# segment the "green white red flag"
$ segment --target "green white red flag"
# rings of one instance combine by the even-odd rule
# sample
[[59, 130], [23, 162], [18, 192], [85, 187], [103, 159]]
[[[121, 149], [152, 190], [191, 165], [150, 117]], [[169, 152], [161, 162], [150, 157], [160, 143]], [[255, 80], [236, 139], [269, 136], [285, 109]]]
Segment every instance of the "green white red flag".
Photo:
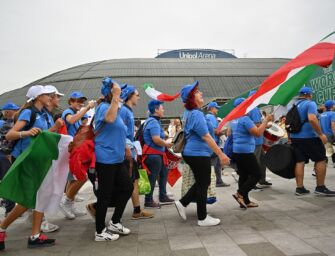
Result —
[[152, 84], [145, 83], [147, 84], [144, 84], [144, 88], [145, 92], [150, 98], [164, 102], [167, 102], [172, 101], [179, 97], [180, 93], [178, 93], [175, 95], [171, 95], [165, 94], [155, 89], [154, 88]]
[[220, 130], [226, 122], [240, 117], [246, 114], [260, 104], [275, 105], [286, 105], [294, 96], [298, 94], [299, 89], [307, 82], [310, 76], [314, 73], [318, 66], [325, 67], [329, 66], [332, 62], [335, 52], [335, 31], [334, 31], [318, 43], [308, 49], [284, 65], [268, 77], [260, 86], [257, 92], [248, 98], [238, 106], [231, 111], [221, 122], [219, 125]]

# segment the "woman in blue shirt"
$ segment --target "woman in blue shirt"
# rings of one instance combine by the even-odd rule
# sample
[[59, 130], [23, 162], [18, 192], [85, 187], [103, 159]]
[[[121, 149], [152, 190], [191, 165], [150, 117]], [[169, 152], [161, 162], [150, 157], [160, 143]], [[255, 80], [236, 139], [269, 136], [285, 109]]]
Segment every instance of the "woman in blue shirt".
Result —
[[[119, 235], [127, 235], [131, 232], [121, 224], [121, 219], [127, 203], [133, 192], [133, 186], [131, 178], [127, 169], [124, 163], [125, 157], [126, 141], [127, 129], [122, 120], [119, 114], [119, 107], [121, 90], [118, 84], [109, 78], [103, 80], [103, 85], [101, 91], [104, 97], [104, 101], [97, 107], [95, 117], [95, 127], [96, 133], [95, 142], [96, 168], [98, 183], [98, 193], [96, 209], [96, 226], [95, 241], [109, 241], [118, 239]], [[112, 198], [112, 193], [115, 201], [115, 210], [107, 228], [105, 226], [105, 219], [108, 207]]]
[[[160, 204], [172, 204], [173, 200], [168, 197], [166, 193], [166, 189], [167, 179], [168, 174], [167, 163], [165, 153], [165, 147], [170, 148], [172, 144], [164, 140], [165, 136], [164, 132], [161, 126], [160, 120], [164, 115], [164, 111], [163, 102], [156, 100], [151, 100], [148, 104], [148, 109], [150, 113], [149, 118], [145, 121], [143, 135], [143, 139], [145, 144], [143, 148], [143, 158], [144, 166], [148, 168], [149, 174], [149, 178], [151, 186], [151, 192], [145, 196], [145, 207], [150, 208], [160, 208]], [[153, 199], [153, 194], [155, 186], [158, 177], [159, 175], [159, 199], [160, 203], [155, 202]]]
[[[11, 152], [13, 162], [29, 146], [30, 138], [38, 135], [43, 130], [48, 130], [48, 123], [45, 118], [46, 114], [44, 109], [49, 105], [50, 99], [50, 93], [43, 85], [37, 85], [29, 88], [28, 93], [27, 91], [28, 102], [21, 110], [18, 115], [18, 118], [12, 129], [7, 133], [6, 138], [8, 140], [18, 140]], [[50, 246], [55, 244], [55, 239], [48, 239], [46, 236], [41, 234], [41, 225], [44, 213], [36, 211], [33, 211], [32, 232], [28, 239], [28, 248], [33, 248], [37, 247]], [[29, 209], [21, 205], [17, 204], [14, 208], [1, 223], [0, 228], [0, 251], [5, 248], [6, 228]], [[30, 125], [31, 117], [33, 110], [36, 115], [34, 123]]]
[[211, 156], [214, 152], [219, 158], [222, 167], [229, 164], [229, 159], [220, 149], [210, 134], [214, 132], [212, 126], [208, 126], [204, 115], [199, 108], [204, 104], [204, 101], [202, 95], [198, 88], [198, 80], [194, 83], [183, 87], [181, 91], [181, 97], [186, 109], [184, 116], [184, 130], [186, 139], [186, 143], [182, 155], [184, 160], [190, 167], [194, 175], [195, 183], [185, 195], [179, 201], [175, 201], [175, 205], [182, 219], [186, 220], [185, 207], [194, 200], [197, 204], [198, 226], [212, 226], [220, 224], [220, 219], [214, 218], [208, 215], [206, 207], [207, 201], [207, 191], [210, 184], [211, 166]]
[[[240, 205], [241, 207], [245, 209], [258, 206], [258, 204], [250, 201], [248, 194], [251, 189], [255, 186], [261, 177], [261, 170], [254, 153], [255, 149], [255, 140], [254, 136], [259, 136], [263, 134], [267, 126], [268, 122], [272, 120], [272, 115], [267, 115], [263, 121], [260, 126], [257, 127], [247, 114], [241, 117], [230, 122], [230, 126], [233, 137], [233, 158], [237, 165], [238, 172], [239, 176], [238, 187], [237, 193], [232, 195], [235, 199]], [[244, 98], [239, 98], [234, 101], [235, 108], [244, 101]]]

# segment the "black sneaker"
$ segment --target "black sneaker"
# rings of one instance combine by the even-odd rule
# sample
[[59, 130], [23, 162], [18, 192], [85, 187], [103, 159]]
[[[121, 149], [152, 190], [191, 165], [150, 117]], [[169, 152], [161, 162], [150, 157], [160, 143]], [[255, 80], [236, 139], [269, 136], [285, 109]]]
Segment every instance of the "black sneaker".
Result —
[[155, 208], [159, 209], [161, 208], [160, 204], [154, 201], [147, 201], [144, 203], [144, 207], [147, 208]]
[[251, 190], [254, 192], [264, 191], [262, 190], [264, 189], [260, 187], [256, 185], [257, 186], [253, 186], [255, 187]]
[[30, 236], [28, 239], [28, 248], [34, 248], [45, 247], [49, 247], [55, 245], [55, 239], [48, 239], [48, 237], [44, 235], [41, 234], [37, 239], [32, 240]]
[[335, 191], [332, 191], [328, 189], [325, 185], [321, 186], [317, 186], [315, 189], [314, 193], [318, 195], [331, 196], [335, 196]]
[[216, 187], [229, 187], [230, 185], [230, 184], [223, 182], [219, 183], [216, 183]]
[[295, 193], [295, 195], [299, 196], [304, 195], [306, 195], [310, 193], [311, 192], [304, 187], [297, 187]]
[[160, 199], [160, 205], [164, 205], [173, 204], [174, 202], [175, 201], [167, 196], [163, 197], [165, 198]]
[[269, 181], [265, 181], [263, 182], [259, 182], [258, 186], [259, 184], [259, 187], [264, 188], [266, 188], [272, 186], [272, 183], [268, 182]]

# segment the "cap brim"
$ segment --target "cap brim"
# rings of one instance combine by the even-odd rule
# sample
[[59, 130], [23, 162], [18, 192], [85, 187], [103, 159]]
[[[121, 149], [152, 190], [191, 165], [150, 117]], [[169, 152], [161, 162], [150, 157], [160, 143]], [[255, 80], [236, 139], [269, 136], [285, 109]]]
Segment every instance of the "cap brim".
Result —
[[56, 91], [56, 95], [64, 97], [62, 96], [66, 95], [58, 92], [57, 92]]

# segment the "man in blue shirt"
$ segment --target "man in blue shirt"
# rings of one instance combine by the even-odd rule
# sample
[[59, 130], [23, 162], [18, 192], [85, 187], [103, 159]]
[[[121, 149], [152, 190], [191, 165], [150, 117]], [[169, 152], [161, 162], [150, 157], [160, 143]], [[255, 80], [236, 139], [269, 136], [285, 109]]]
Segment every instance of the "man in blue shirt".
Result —
[[327, 144], [327, 136], [322, 132], [317, 115], [317, 105], [312, 99], [313, 90], [309, 87], [302, 87], [299, 92], [299, 98], [295, 104], [299, 113], [302, 126], [299, 132], [295, 133], [290, 133], [290, 136], [294, 150], [296, 162], [295, 170], [296, 182], [297, 186], [295, 194], [298, 195], [304, 195], [311, 192], [305, 188], [303, 183], [305, 162], [310, 159], [315, 162], [315, 167], [317, 183], [314, 193], [316, 194], [328, 196], [335, 196], [335, 191], [331, 191], [325, 186], [326, 166], [325, 158], [326, 160], [325, 148], [323, 144]]
[[326, 112], [320, 114], [319, 118], [322, 131], [327, 137], [327, 142], [325, 146], [327, 155], [328, 157], [328, 155], [332, 157], [332, 161], [335, 168], [335, 154], [333, 146], [334, 141], [335, 141], [334, 137], [335, 131], [335, 112], [333, 112], [334, 108], [334, 101], [332, 100], [327, 100], [325, 103]]
[[[205, 117], [206, 117], [206, 121], [213, 127], [214, 133], [213, 135], [211, 134], [214, 140], [219, 146], [220, 142], [220, 138], [223, 134], [223, 131], [218, 130], [218, 125], [217, 114], [220, 107], [219, 106], [216, 102], [210, 102], [207, 107], [208, 112]], [[226, 187], [231, 185], [224, 182], [223, 181], [221, 175], [222, 166], [221, 165], [219, 159], [216, 154], [213, 153], [211, 160], [211, 165], [214, 166], [215, 173], [216, 177], [216, 187]]]

